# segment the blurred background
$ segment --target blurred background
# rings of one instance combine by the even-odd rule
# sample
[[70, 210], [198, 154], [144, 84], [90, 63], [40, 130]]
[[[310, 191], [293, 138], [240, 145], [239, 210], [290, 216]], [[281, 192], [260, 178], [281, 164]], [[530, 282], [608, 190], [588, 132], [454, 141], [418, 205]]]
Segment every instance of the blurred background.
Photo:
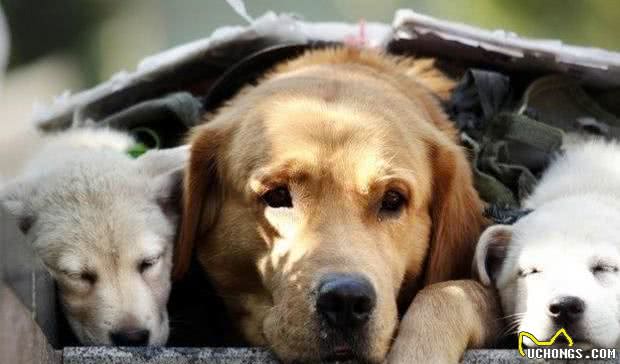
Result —
[[[0, 168], [3, 153], [17, 147], [6, 144], [14, 132], [22, 132], [27, 126], [33, 103], [49, 103], [52, 97], [66, 90], [75, 91], [93, 86], [121, 70], [133, 70], [138, 62], [146, 56], [177, 45], [207, 36], [215, 29], [224, 25], [243, 25], [247, 23], [223, 0], [0, 0], [0, 5], [4, 10], [10, 32], [11, 50], [7, 73], [0, 91]], [[294, 13], [309, 21], [341, 21], [356, 22], [360, 19], [390, 23], [397, 8], [408, 8], [437, 17], [492, 29], [506, 29], [530, 37], [559, 39], [567, 43], [620, 50], [620, 1], [614, 0], [353, 0], [319, 0], [307, 1], [245, 0], [250, 16], [257, 17], [269, 10]]]

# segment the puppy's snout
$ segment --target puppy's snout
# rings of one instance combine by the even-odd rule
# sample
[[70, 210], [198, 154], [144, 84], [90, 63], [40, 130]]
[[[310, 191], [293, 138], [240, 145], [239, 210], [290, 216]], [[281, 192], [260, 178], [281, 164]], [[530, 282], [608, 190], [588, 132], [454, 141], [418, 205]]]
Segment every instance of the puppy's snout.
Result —
[[118, 346], [145, 346], [149, 344], [150, 331], [145, 329], [124, 329], [110, 333], [110, 338], [113, 345]]
[[563, 296], [565, 297], [560, 297], [553, 300], [548, 307], [549, 315], [556, 321], [564, 323], [570, 323], [578, 321], [581, 319], [585, 310], [585, 303], [582, 299], [572, 296]]
[[376, 293], [370, 282], [365, 278], [354, 275], [337, 274], [326, 277], [319, 286], [316, 306], [319, 313], [332, 327], [345, 329], [354, 328], [367, 322], [375, 306], [376, 300]]

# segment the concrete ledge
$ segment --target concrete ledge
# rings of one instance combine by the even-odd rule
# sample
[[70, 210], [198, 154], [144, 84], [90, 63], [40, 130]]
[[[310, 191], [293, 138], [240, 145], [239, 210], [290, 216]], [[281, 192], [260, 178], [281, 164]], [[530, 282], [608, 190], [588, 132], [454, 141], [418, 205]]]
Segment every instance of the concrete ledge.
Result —
[[469, 350], [464, 355], [462, 363], [469, 364], [477, 364], [498, 363], [502, 364], [507, 363], [534, 363], [557, 364], [563, 363], [570, 364], [601, 364], [620, 363], [620, 357], [613, 360], [591, 360], [587, 359], [579, 360], [572, 359], [564, 360], [531, 360], [521, 357], [517, 350]]
[[[270, 352], [264, 349], [252, 348], [129, 348], [85, 347], [68, 347], [63, 350], [63, 364], [201, 364], [276, 364], [277, 360]], [[537, 363], [558, 364], [562, 363], [573, 364], [587, 364], [620, 363], [619, 359], [607, 361], [580, 360], [542, 361], [533, 361], [522, 358], [516, 350], [470, 350], [465, 354], [462, 363], [466, 364], [509, 363]]]
[[260, 364], [277, 363], [274, 356], [267, 350], [255, 348], [125, 348], [103, 347], [68, 347], [63, 349], [63, 364], [183, 364]]

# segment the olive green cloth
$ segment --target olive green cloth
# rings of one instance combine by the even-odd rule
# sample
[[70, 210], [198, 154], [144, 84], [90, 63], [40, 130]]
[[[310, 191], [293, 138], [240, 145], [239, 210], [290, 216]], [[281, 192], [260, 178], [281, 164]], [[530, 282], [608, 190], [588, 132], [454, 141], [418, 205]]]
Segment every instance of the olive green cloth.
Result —
[[531, 192], [538, 178], [555, 155], [560, 152], [567, 134], [597, 135], [612, 138], [620, 138], [620, 122], [616, 116], [602, 108], [572, 79], [559, 75], [552, 75], [539, 78], [530, 84], [518, 102], [514, 100], [514, 91], [509, 77], [497, 72], [482, 70], [469, 70], [456, 88], [448, 108], [449, 114], [461, 132], [461, 141], [470, 150], [476, 188], [483, 200], [491, 204], [508, 208], [517, 208], [522, 200]]

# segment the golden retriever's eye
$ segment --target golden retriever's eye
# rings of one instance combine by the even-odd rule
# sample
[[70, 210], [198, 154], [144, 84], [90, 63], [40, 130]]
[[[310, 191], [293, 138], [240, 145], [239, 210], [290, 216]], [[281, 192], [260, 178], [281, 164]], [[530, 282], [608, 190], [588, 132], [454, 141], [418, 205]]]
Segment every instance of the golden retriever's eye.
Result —
[[293, 207], [292, 200], [288, 187], [281, 186], [268, 191], [261, 196], [261, 199], [269, 206], [273, 208], [289, 208]]
[[95, 273], [91, 272], [83, 272], [79, 274], [79, 279], [89, 284], [95, 284], [97, 280], [97, 276]]
[[405, 197], [400, 193], [394, 190], [389, 190], [384, 194], [380, 209], [382, 213], [383, 212], [392, 213], [397, 212], [402, 209], [406, 202]]
[[152, 267], [158, 262], [160, 257], [158, 256], [142, 260], [139, 264], [138, 269], [140, 273], [144, 273], [147, 270]]

